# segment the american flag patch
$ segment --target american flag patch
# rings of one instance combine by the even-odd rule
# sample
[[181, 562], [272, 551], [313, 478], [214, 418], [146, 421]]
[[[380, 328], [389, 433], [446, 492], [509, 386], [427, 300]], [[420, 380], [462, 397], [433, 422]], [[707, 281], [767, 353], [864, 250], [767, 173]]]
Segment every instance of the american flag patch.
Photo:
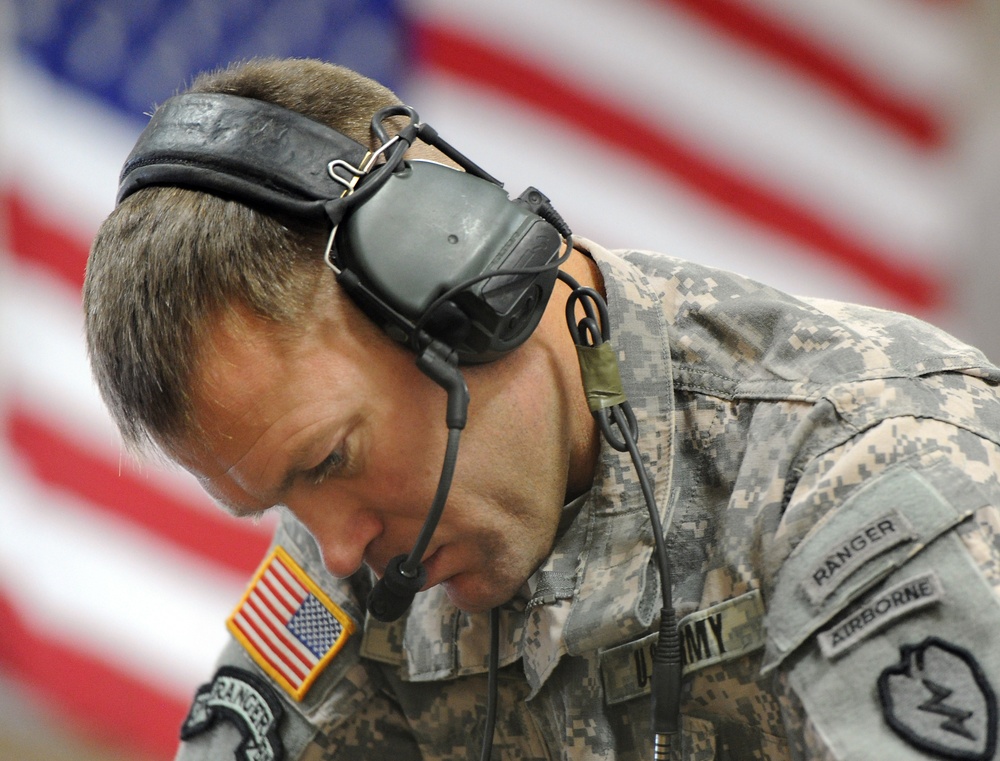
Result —
[[320, 673], [346, 642], [354, 627], [350, 617], [322, 591], [280, 545], [274, 549], [257, 572], [242, 599], [227, 621], [228, 630], [240, 641], [257, 664], [297, 701], [301, 700]]

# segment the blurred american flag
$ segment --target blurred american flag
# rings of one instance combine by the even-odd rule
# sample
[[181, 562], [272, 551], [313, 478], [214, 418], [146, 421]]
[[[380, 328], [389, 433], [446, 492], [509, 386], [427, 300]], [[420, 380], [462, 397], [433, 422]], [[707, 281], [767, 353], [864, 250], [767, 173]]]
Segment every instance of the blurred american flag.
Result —
[[939, 0], [451, 0], [309, 2], [305, 0], [0, 0], [0, 510], [0, 672], [35, 691], [92, 735], [153, 758], [170, 758], [187, 705], [227, 637], [224, 622], [265, 551], [271, 526], [238, 524], [211, 506], [188, 477], [156, 463], [136, 464], [125, 456], [91, 382], [83, 347], [79, 293], [89, 240], [113, 203], [118, 169], [149, 112], [198, 71], [255, 55], [314, 56], [345, 64], [392, 85], [441, 134], [518, 194], [529, 183], [543, 189], [576, 232], [606, 245], [655, 249], [742, 272], [796, 293], [853, 300], [907, 311], [952, 326], [974, 325], [961, 276], [976, 250], [967, 215], [975, 200], [969, 181], [974, 92], [981, 72], [977, 43], [985, 3]]

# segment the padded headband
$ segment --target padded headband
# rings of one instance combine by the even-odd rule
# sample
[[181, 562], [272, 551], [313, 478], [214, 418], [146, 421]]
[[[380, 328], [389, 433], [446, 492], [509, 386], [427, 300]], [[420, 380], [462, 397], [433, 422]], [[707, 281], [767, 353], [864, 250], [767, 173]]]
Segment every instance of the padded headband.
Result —
[[244, 201], [269, 212], [282, 212], [301, 217], [329, 218], [327, 203], [342, 196], [351, 177], [346, 171], [335, 179], [328, 167], [336, 159], [358, 168], [369, 152], [365, 146], [322, 124], [300, 114], [271, 103], [238, 96], [210, 93], [187, 93], [170, 98], [159, 107], [137, 141], [122, 170], [117, 201], [121, 201], [141, 188], [158, 185], [189, 187]]

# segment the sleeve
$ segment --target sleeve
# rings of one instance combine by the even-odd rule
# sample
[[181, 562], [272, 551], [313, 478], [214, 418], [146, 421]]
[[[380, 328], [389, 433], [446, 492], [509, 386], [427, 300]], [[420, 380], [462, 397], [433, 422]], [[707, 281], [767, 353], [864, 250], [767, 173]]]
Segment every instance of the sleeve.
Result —
[[225, 624], [233, 637], [218, 659], [213, 677], [198, 689], [181, 727], [177, 761], [234, 759], [238, 761], [318, 761], [335, 757], [340, 761], [373, 757], [377, 753], [391, 755], [395, 761], [417, 760], [420, 756], [401, 710], [388, 692], [379, 664], [361, 657], [364, 619], [357, 591], [349, 580], [336, 580], [325, 572], [314, 540], [291, 517], [283, 518], [273, 545]]
[[937, 420], [910, 417], [886, 421], [811, 464], [791, 496], [787, 521], [806, 526], [810, 515], [818, 517], [778, 571], [768, 608], [764, 671], [774, 677], [794, 758], [807, 759], [994, 759], [997, 752], [997, 691], [1000, 687], [1000, 548], [996, 531], [1000, 525], [1000, 448], [993, 441]]

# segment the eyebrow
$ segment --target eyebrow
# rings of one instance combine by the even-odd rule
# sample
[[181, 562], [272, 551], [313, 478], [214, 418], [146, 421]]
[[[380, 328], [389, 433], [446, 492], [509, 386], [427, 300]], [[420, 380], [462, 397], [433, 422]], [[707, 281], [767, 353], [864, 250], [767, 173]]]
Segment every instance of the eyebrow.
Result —
[[282, 499], [287, 491], [295, 484], [295, 479], [309, 471], [300, 464], [304, 455], [302, 452], [295, 452], [290, 459], [292, 463], [287, 469], [278, 486], [267, 491], [267, 501], [271, 505], [254, 510], [247, 510], [237, 505], [227, 504], [218, 499], [212, 500], [218, 505], [237, 520], [257, 520], [263, 517], [267, 511], [282, 504]]
[[263, 516], [269, 510], [278, 503], [273, 503], [267, 507], [255, 509], [246, 509], [240, 506], [221, 499], [209, 493], [209, 495], [214, 503], [229, 515], [237, 519], [257, 519]]
[[268, 496], [264, 501], [271, 502], [269, 506], [257, 509], [245, 509], [240, 507], [220, 503], [224, 510], [234, 517], [241, 520], [258, 520], [267, 512], [273, 508], [282, 504], [282, 497], [291, 487], [296, 479], [305, 471], [300, 466], [292, 466], [287, 471], [278, 487], [267, 492]]
[[311, 446], [307, 444], [292, 452], [289, 458], [290, 465], [288, 466], [282, 479], [276, 488], [267, 493], [277, 495], [278, 499], [274, 503], [280, 502], [283, 495], [294, 485], [295, 481], [303, 475], [309, 472], [310, 468], [305, 468], [302, 464]]
[[[261, 517], [268, 510], [283, 503], [283, 496], [291, 489], [297, 479], [310, 472], [311, 468], [307, 468], [302, 464], [310, 452], [313, 444], [308, 441], [291, 452], [288, 458], [289, 463], [281, 480], [275, 488], [267, 491], [266, 501], [271, 502], [271, 505], [265, 508], [253, 510], [244, 510], [222, 505], [225, 510], [238, 519], [253, 519]], [[343, 436], [339, 441], [344, 441]]]
[[214, 502], [226, 512], [233, 517], [240, 520], [255, 520], [260, 518], [268, 511], [282, 503], [282, 497], [302, 470], [299, 466], [291, 466], [285, 474], [281, 483], [276, 489], [267, 491], [267, 497], [259, 501], [271, 503], [267, 506], [262, 508], [247, 509], [238, 504], [226, 501], [212, 495], [211, 491], [208, 492]]

